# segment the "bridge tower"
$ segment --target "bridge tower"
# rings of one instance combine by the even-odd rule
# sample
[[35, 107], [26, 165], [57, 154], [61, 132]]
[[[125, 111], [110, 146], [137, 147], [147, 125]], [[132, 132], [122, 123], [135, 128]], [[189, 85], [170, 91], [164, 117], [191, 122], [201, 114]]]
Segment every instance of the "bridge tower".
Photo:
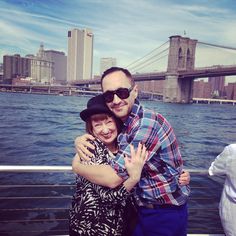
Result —
[[194, 69], [195, 61], [195, 52], [197, 41], [189, 38], [177, 35], [170, 37], [170, 42], [168, 62], [168, 66], [165, 80], [165, 84], [163, 92], [163, 98], [164, 102], [187, 103], [191, 100], [193, 92], [193, 82], [194, 78], [187, 80], [182, 80], [178, 78], [178, 71], [190, 71]]

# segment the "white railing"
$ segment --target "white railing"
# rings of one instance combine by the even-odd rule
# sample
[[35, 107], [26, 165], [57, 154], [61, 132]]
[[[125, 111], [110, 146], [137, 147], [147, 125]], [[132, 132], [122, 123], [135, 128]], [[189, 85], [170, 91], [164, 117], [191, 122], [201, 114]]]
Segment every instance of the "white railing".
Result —
[[22, 165], [0, 165], [0, 172], [70, 172], [72, 171], [72, 167], [70, 166], [46, 166]]
[[[46, 166], [28, 165], [0, 165], [0, 172], [70, 172], [72, 171], [72, 167], [70, 166]], [[191, 173], [202, 175], [206, 175], [208, 174], [208, 170], [202, 169], [185, 169]]]
[[[41, 235], [68, 235], [68, 209], [70, 205], [72, 196], [75, 189], [75, 184], [25, 184], [20, 181], [20, 184], [4, 184], [0, 185], [1, 194], [0, 199], [1, 202], [9, 202], [10, 208], [5, 207], [5, 203], [4, 205], [5, 209], [0, 208], [0, 234], [9, 233], [9, 229], [5, 228], [6, 224], [12, 226], [14, 228], [10, 228], [11, 233], [15, 235], [26, 235], [30, 236]], [[51, 172], [72, 173], [72, 166], [47, 166], [25, 165], [0, 165], [0, 172], [9, 173], [28, 173]], [[203, 169], [186, 169], [193, 175], [200, 175], [207, 176], [209, 171]], [[221, 236], [224, 234], [187, 234], [192, 236], [196, 235], [215, 236]], [[197, 196], [197, 199], [205, 201], [209, 201], [212, 199], [206, 196], [201, 197]], [[208, 187], [201, 186], [196, 188], [202, 191], [208, 191]], [[30, 189], [30, 193], [34, 193], [34, 196], [25, 196], [26, 190]], [[12, 188], [14, 193], [19, 193], [19, 196], [12, 196], [9, 192]], [[207, 210], [214, 212], [214, 215], [218, 213], [218, 209], [213, 208]], [[189, 211], [195, 212], [200, 209], [189, 207]], [[43, 224], [51, 225], [49, 228], [41, 227]], [[44, 196], [44, 191], [50, 193], [49, 196]], [[33, 215], [33, 217], [28, 218], [28, 215]], [[57, 227], [50, 227], [52, 225], [57, 225]], [[15, 227], [19, 225], [19, 230]], [[197, 228], [194, 232], [199, 232]], [[6, 195], [4, 192], [6, 189]]]

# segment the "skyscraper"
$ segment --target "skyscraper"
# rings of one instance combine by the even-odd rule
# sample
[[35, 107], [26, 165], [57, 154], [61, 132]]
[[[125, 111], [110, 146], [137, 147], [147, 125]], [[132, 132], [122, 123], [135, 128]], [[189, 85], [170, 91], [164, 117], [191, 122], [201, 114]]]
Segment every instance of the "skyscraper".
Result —
[[104, 73], [103, 72], [111, 67], [116, 66], [116, 58], [108, 57], [106, 58], [101, 58], [100, 61], [100, 74]]
[[70, 31], [68, 31], [68, 46], [67, 67], [67, 82], [71, 82], [77, 80], [82, 80], [91, 79], [92, 77], [93, 55], [93, 34], [91, 30], [89, 29], [84, 29], [82, 30], [78, 29], [74, 29]]

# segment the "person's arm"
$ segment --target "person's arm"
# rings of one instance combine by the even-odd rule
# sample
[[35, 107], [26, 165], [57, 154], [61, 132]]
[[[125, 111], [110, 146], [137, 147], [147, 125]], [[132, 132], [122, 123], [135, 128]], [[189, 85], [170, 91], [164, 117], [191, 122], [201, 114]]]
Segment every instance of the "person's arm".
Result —
[[[111, 188], [114, 188], [121, 184], [124, 180], [118, 176], [114, 169], [109, 165], [85, 165], [80, 162], [80, 157], [76, 154], [72, 162], [72, 168], [74, 172], [82, 176], [91, 182], [100, 185]], [[125, 163], [125, 167], [130, 177], [123, 183], [125, 187], [129, 192], [139, 180], [141, 175], [141, 171], [146, 160], [147, 156], [147, 152], [145, 147], [140, 144], [139, 145], [136, 153], [132, 144], [130, 147], [130, 153], [131, 158], [125, 157], [124, 159]]]
[[81, 159], [86, 160], [84, 161], [89, 161], [93, 155], [93, 153], [89, 151], [89, 149], [94, 150], [95, 147], [88, 141], [90, 141], [96, 139], [93, 136], [87, 133], [85, 134], [77, 137], [74, 142], [76, 151]]
[[115, 188], [123, 182], [123, 179], [117, 175], [110, 165], [104, 165], [106, 164], [98, 165], [85, 165], [80, 162], [80, 158], [78, 154], [77, 153], [73, 159], [72, 164], [72, 166], [73, 172], [78, 174], [82, 176], [88, 180], [93, 183], [111, 188]]
[[208, 173], [209, 171], [209, 175], [224, 175], [226, 174], [226, 170], [227, 160], [230, 154], [229, 152], [229, 148], [227, 145], [222, 152], [216, 157], [215, 161], [212, 162], [210, 167], [209, 168]]
[[94, 184], [94, 189], [100, 196], [102, 201], [107, 203], [108, 202], [112, 203], [111, 202], [115, 204], [117, 202], [122, 201], [128, 197], [126, 196], [129, 196], [131, 191], [134, 187], [139, 181], [141, 177], [141, 175], [142, 169], [146, 161], [147, 156], [147, 152], [145, 147], [140, 144], [138, 148], [136, 153], [133, 147], [134, 146], [130, 146], [131, 152], [131, 157], [125, 157], [125, 165], [129, 174], [129, 178], [122, 183], [124, 184], [122, 184], [117, 187], [113, 189], [107, 188], [102, 187], [99, 185]]

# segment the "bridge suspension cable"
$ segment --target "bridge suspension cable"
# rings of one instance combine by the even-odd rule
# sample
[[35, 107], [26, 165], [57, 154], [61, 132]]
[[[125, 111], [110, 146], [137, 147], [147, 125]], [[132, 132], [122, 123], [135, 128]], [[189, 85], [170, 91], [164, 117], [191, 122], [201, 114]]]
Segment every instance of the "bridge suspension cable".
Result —
[[130, 69], [131, 70], [135, 71], [135, 70], [137, 71], [149, 66], [155, 62], [161, 60], [163, 58], [168, 56], [168, 53], [167, 53], [162, 56], [157, 58], [157, 56], [159, 56], [163, 53], [169, 50], [169, 48], [165, 49], [158, 54], [153, 56], [152, 57], [147, 59], [144, 61], [143, 61], [136, 66]]
[[221, 48], [233, 50], [236, 50], [236, 48], [235, 47], [231, 47], [227, 46], [214, 44], [210, 43], [206, 43], [204, 42], [198, 41], [199, 44], [203, 44], [204, 45], [216, 47]]
[[[136, 63], [141, 61], [145, 58], [152, 54], [159, 49], [169, 42], [169, 40], [167, 41], [158, 47], [154, 49], [153, 50], [142, 57], [138, 59], [126, 66], [128, 68], [132, 68], [137, 66], [133, 65], [136, 64]], [[160, 54], [163, 52], [158, 53]], [[158, 56], [158, 54], [155, 55]], [[146, 61], [148, 60], [147, 58]]]

